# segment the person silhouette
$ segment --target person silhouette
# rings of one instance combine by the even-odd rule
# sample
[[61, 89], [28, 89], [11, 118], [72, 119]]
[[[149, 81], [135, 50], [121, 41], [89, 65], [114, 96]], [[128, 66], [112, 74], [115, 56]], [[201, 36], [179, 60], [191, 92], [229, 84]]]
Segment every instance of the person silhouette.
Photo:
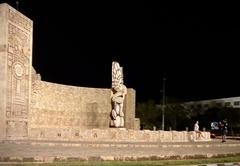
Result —
[[195, 131], [197, 135], [197, 139], [200, 139], [198, 138], [203, 137], [202, 133], [199, 129], [199, 123], [197, 120], [194, 125], [194, 131]]
[[228, 132], [228, 128], [227, 130], [228, 126], [227, 128], [228, 124], [226, 120], [223, 120], [220, 124], [222, 138], [222, 142], [226, 142], [226, 136]]

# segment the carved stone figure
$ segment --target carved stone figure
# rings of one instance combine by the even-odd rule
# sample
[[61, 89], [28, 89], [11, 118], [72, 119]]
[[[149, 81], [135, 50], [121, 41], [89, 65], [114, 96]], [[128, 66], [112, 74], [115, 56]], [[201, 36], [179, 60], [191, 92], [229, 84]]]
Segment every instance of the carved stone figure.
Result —
[[111, 126], [116, 127], [124, 127], [124, 120], [123, 105], [125, 97], [125, 96], [127, 93], [127, 89], [125, 85], [123, 83], [123, 75], [122, 66], [121, 68], [118, 62], [112, 62], [112, 89], [111, 93], [112, 107], [113, 107], [111, 113]]

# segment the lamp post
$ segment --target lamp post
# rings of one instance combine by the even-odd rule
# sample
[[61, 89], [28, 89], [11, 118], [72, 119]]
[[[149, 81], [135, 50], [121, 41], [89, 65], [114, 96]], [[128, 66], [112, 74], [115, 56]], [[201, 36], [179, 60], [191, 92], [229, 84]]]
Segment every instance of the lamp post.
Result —
[[19, 10], [19, 0], [16, 0], [16, 10], [20, 11]]
[[163, 97], [161, 98], [163, 98], [162, 103], [162, 130], [164, 131], [165, 115], [165, 83], [166, 79], [164, 77], [163, 80], [163, 88], [162, 93]]

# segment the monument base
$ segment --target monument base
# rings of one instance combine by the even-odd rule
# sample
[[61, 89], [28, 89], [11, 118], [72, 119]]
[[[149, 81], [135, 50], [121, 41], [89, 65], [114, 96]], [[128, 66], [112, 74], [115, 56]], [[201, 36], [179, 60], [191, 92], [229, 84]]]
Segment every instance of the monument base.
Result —
[[31, 132], [29, 139], [32, 140], [42, 140], [55, 141], [59, 140], [64, 141], [108, 141], [131, 142], [184, 142], [205, 141], [211, 141], [210, 134], [209, 132], [202, 132], [202, 137], [198, 139], [195, 132], [191, 131], [190, 132], [184, 131], [164, 131], [158, 130], [160, 131], [144, 130], [136, 130], [121, 128], [110, 128], [108, 129], [87, 129], [81, 130], [77, 133], [60, 134], [52, 135], [48, 135], [47, 132], [43, 135], [31, 135]]

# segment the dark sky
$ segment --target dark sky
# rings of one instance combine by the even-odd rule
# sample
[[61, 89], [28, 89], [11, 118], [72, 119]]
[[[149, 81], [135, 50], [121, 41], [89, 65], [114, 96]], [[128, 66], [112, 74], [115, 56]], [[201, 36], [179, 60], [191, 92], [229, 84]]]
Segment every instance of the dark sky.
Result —
[[[160, 100], [161, 96], [162, 82], [164, 76], [166, 80], [166, 95], [174, 97], [185, 101], [240, 96], [239, 61], [239, 42], [240, 38], [239, 31], [239, 8], [238, 4], [222, 3], [173, 3], [169, 4], [152, 1], [84, 1], [70, 0], [66, 1], [26, 0], [20, 0], [19, 10], [34, 21], [33, 56], [33, 65], [37, 72], [41, 74], [43, 80], [58, 83], [88, 87], [111, 88], [111, 64], [113, 60], [118, 61], [123, 68], [126, 87], [136, 89], [137, 101], [145, 101], [149, 99]], [[6, 0], [5, 2], [15, 6], [14, 1]]]

